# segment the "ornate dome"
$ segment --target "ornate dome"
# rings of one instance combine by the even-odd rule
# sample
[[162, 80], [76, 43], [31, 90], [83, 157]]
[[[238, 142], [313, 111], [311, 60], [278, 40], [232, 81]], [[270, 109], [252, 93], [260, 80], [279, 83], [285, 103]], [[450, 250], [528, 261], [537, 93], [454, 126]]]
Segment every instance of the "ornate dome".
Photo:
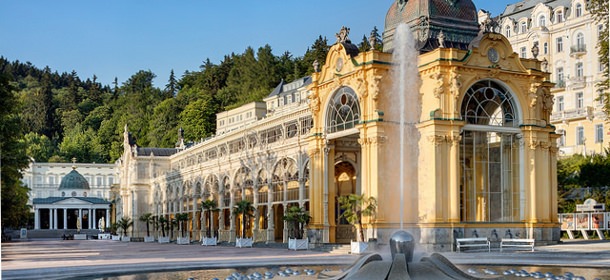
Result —
[[[471, 0], [396, 0], [391, 6], [386, 16], [385, 26], [383, 35], [384, 51], [390, 53], [393, 49], [393, 38], [396, 27], [401, 23], [407, 23], [411, 28], [414, 37], [418, 40], [417, 49], [423, 53], [439, 47], [443, 47], [463, 49], [467, 49], [469, 44], [479, 33], [479, 28], [477, 12], [475, 5]], [[440, 41], [439, 36], [442, 33]]]
[[90, 187], [88, 182], [80, 173], [75, 170], [77, 169], [74, 169], [65, 176], [63, 178], [60, 183], [59, 190], [90, 190]]

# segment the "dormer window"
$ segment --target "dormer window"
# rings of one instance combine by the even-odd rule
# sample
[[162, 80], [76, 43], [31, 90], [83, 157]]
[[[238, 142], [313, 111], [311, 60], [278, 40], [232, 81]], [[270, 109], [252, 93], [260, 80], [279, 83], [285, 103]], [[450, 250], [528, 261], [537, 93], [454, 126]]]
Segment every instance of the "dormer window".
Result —
[[577, 18], [582, 16], [583, 14], [582, 4], [581, 3], [577, 3], [575, 7], [575, 15]]
[[527, 24], [524, 20], [524, 22], [521, 22], [520, 27], [521, 25], [520, 32], [521, 34], [525, 34], [527, 31]]
[[546, 19], [545, 15], [541, 15], [538, 20], [538, 23], [539, 27], [545, 27], [546, 25]]
[[511, 35], [511, 27], [510, 25], [506, 25], [505, 28], [505, 35], [506, 37], [510, 37]]
[[556, 13], [556, 23], [560, 23], [564, 21], [564, 17], [563, 12], [562, 10], [558, 10]]

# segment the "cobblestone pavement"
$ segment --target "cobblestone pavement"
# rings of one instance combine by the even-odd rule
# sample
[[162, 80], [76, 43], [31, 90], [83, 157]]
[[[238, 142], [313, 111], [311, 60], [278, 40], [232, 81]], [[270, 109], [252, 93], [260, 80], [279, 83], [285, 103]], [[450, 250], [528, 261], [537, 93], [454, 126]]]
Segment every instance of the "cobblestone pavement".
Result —
[[[196, 243], [185, 245], [134, 242], [122, 242], [106, 240], [45, 240], [44, 239], [2, 243], [1, 258], [2, 279], [58, 279], [91, 275], [103, 275], [136, 272], [193, 269], [245, 267], [275, 265], [348, 265], [354, 262], [358, 256], [346, 254], [333, 254], [315, 251], [293, 251], [282, 248], [238, 248], [226, 246], [202, 246]], [[610, 241], [570, 241], [557, 245], [536, 247], [536, 252], [522, 251], [501, 252], [494, 250], [490, 253], [484, 252], [442, 253], [457, 265], [483, 264], [573, 266], [606, 268], [610, 269]]]

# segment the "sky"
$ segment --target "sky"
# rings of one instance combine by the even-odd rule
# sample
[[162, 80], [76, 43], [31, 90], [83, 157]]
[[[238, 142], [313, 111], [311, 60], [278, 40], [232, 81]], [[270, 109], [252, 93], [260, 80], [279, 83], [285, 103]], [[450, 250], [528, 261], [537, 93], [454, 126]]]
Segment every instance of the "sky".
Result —
[[[312, 0], [306, 1], [284, 0], [236, 1], [190, 0], [171, 1], [167, 0], [63, 0], [59, 1], [37, 0], [1, 0], [0, 5], [0, 55], [11, 61], [30, 62], [41, 69], [47, 66], [60, 73], [76, 71], [80, 78], [84, 80], [95, 75], [103, 85], [111, 85], [116, 76], [120, 85], [139, 70], [149, 70], [156, 74], [155, 86], [164, 88], [172, 69], [179, 78], [186, 71], [198, 71], [202, 62], [209, 58], [212, 63], [219, 64], [225, 55], [232, 53], [241, 54], [249, 46], [256, 49], [266, 44], [270, 45], [275, 55], [280, 55], [287, 51], [297, 57], [302, 56], [320, 35], [327, 38], [330, 45], [335, 42], [335, 34], [344, 26], [351, 28], [350, 38], [356, 44], [376, 26], [382, 34], [386, 12], [394, 0]], [[492, 12], [492, 17], [500, 14], [507, 5], [518, 0], [474, 0], [475, 7]]]

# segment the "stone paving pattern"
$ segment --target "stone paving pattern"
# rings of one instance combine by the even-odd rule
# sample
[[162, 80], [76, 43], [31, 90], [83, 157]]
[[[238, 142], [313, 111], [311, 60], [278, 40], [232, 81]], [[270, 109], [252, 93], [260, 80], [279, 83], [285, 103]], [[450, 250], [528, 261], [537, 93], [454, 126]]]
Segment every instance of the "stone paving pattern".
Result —
[[[48, 240], [40, 239], [2, 243], [1, 251], [2, 257], [1, 267], [3, 279], [58, 279], [82, 276], [189, 269], [251, 267], [273, 265], [351, 265], [359, 256], [347, 254], [336, 254], [314, 251], [294, 251], [283, 248], [238, 248], [227, 246], [202, 246], [197, 243], [186, 245], [112, 241], [108, 240]], [[457, 265], [486, 264], [499, 264], [520, 266], [539, 265], [610, 268], [610, 241], [571, 241], [556, 245], [536, 247], [536, 252], [523, 251], [500, 252], [496, 250], [480, 252], [442, 253]], [[385, 246], [380, 246], [382, 253]]]

